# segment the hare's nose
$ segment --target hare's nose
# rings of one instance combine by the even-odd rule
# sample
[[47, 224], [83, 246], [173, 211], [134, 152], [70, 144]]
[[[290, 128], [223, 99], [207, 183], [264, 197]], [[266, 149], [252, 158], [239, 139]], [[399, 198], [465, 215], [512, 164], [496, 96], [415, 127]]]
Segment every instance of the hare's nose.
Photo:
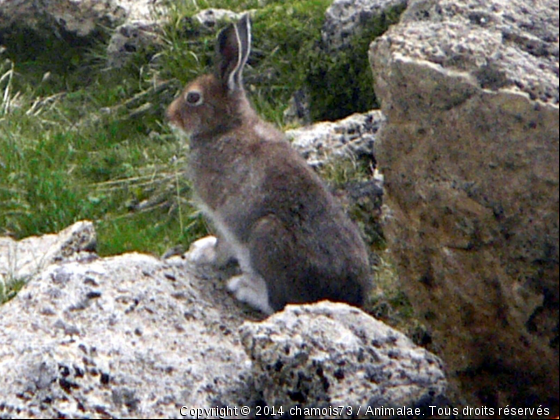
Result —
[[166, 122], [171, 124], [176, 125], [177, 117], [176, 104], [174, 101], [167, 109], [165, 113], [165, 118]]
[[165, 112], [164, 118], [167, 123], [171, 122], [172, 118], [172, 114], [171, 107], [168, 107]]

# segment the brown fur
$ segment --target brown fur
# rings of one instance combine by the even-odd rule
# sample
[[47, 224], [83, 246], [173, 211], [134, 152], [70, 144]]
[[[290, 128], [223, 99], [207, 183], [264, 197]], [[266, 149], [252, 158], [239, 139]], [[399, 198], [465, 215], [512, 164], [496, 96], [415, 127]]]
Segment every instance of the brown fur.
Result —
[[[365, 246], [356, 228], [350, 221], [320, 179], [291, 146], [282, 133], [260, 119], [250, 105], [242, 86], [241, 75], [244, 63], [238, 66], [228, 61], [239, 56], [246, 60], [250, 41], [250, 32], [248, 20], [229, 27], [219, 35], [216, 74], [203, 76], [190, 83], [168, 109], [168, 119], [191, 136], [190, 171], [194, 189], [206, 213], [216, 225], [225, 239], [233, 242], [248, 255], [236, 255], [239, 259], [248, 261], [245, 268], [264, 279], [271, 308], [279, 311], [288, 303], [301, 303], [327, 299], [361, 305], [370, 286], [370, 271]], [[199, 92], [203, 98], [202, 103], [194, 106], [187, 101], [189, 93], [196, 99]], [[236, 39], [239, 50], [232, 50]], [[238, 73], [230, 73], [237, 67]], [[244, 36], [238, 34], [247, 31]]]

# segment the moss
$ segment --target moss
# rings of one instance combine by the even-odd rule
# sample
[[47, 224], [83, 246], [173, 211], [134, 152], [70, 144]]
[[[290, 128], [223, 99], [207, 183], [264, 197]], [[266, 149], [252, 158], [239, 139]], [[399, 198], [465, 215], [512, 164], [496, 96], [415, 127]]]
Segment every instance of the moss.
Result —
[[402, 292], [398, 275], [391, 255], [389, 251], [379, 251], [377, 261], [374, 267], [374, 288], [371, 292], [363, 308], [365, 312], [393, 327], [407, 335], [414, 343], [433, 351], [430, 347], [432, 340], [430, 332], [423, 323], [419, 320], [419, 316], [415, 312], [409, 298]]
[[346, 47], [327, 53], [329, 46], [319, 41], [309, 56], [307, 76], [304, 82], [310, 96], [311, 117], [314, 121], [331, 120], [337, 120], [357, 112], [364, 112], [379, 107], [373, 88], [373, 78], [368, 58], [368, 50], [372, 41], [381, 35], [392, 25], [397, 23], [406, 6], [394, 7], [372, 17], [361, 33], [354, 35]]

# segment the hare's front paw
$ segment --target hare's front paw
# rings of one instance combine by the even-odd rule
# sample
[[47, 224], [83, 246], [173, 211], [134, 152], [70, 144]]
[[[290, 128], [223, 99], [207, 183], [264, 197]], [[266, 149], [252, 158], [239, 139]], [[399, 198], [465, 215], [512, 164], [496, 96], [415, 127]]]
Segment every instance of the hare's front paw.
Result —
[[247, 274], [231, 277], [228, 283], [227, 289], [234, 294], [237, 300], [248, 304], [254, 308], [266, 314], [271, 314], [274, 312], [269, 303], [268, 294], [266, 284], [263, 279], [255, 275], [251, 276]]
[[208, 236], [193, 242], [188, 251], [186, 257], [189, 261], [197, 265], [215, 265], [217, 258], [217, 253], [216, 249], [217, 243], [217, 238], [213, 236]]

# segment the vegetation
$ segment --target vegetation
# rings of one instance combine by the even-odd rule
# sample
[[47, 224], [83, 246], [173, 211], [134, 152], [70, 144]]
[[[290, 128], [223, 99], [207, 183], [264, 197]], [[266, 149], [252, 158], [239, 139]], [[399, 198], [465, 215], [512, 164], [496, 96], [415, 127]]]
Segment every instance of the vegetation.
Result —
[[4, 281], [1, 277], [0, 280], [0, 305], [1, 305], [12, 299], [22, 288], [26, 284], [26, 279], [8, 279], [8, 281]]
[[280, 126], [284, 125], [283, 112], [294, 92], [304, 86], [308, 71], [310, 54], [320, 39], [320, 32], [324, 19], [325, 11], [333, 0], [244, 0], [207, 0], [203, 1], [171, 3], [173, 17], [171, 25], [167, 28], [166, 37], [169, 43], [161, 55], [164, 62], [161, 71], [163, 78], [176, 78], [183, 83], [206, 71], [213, 62], [215, 33], [206, 31], [196, 22], [188, 17], [201, 10], [209, 7], [224, 8], [237, 12], [252, 10], [252, 30], [254, 41], [249, 62], [244, 75], [246, 84], [251, 94], [251, 99], [260, 114], [266, 119]]
[[378, 107], [377, 99], [373, 89], [373, 76], [370, 69], [368, 58], [368, 52], [371, 41], [384, 33], [389, 27], [397, 22], [405, 9], [406, 5], [397, 5], [373, 17], [363, 31], [349, 40], [348, 46], [332, 51], [329, 55], [322, 52], [330, 49], [320, 41], [309, 53], [308, 71], [305, 77], [305, 86], [309, 92], [311, 105], [311, 116], [313, 120], [337, 120], [356, 112], [364, 112]]

